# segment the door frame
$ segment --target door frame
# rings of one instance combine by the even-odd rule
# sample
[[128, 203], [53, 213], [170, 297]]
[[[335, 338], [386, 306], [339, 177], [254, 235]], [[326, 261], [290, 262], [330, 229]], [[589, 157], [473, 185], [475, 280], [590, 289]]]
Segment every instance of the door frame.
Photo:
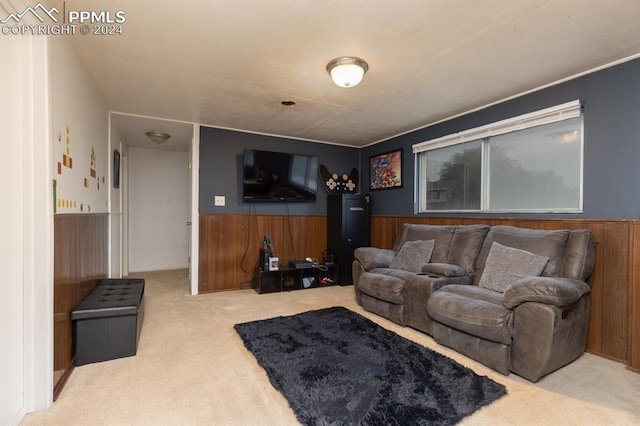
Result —
[[190, 208], [190, 250], [189, 275], [191, 287], [191, 295], [198, 295], [199, 248], [199, 166], [200, 126], [194, 122], [193, 127], [193, 135], [190, 152], [190, 158], [189, 162], [191, 175], [190, 182], [191, 193], [190, 198], [191, 205]]

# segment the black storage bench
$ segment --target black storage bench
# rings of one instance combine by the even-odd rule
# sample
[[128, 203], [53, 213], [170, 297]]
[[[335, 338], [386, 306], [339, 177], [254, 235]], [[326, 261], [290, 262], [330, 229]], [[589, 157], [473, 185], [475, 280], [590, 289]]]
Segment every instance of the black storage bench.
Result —
[[103, 279], [97, 285], [72, 311], [71, 318], [74, 324], [76, 366], [135, 355], [143, 321], [144, 311], [143, 299], [145, 279]]

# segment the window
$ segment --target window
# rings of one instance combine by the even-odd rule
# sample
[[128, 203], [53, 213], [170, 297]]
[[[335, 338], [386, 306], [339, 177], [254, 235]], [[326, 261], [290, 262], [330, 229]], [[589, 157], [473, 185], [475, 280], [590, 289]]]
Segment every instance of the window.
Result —
[[506, 212], [582, 212], [583, 125], [579, 102], [575, 101], [554, 107], [414, 145], [413, 149], [418, 157], [418, 190], [419, 212], [451, 211]]

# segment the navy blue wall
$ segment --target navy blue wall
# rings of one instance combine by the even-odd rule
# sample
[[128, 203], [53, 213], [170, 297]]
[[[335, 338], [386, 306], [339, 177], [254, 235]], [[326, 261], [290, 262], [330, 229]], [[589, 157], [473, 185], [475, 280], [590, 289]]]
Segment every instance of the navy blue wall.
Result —
[[[359, 149], [319, 143], [205, 127], [200, 127], [200, 168], [199, 191], [199, 213], [238, 213], [252, 211], [263, 214], [326, 215], [326, 193], [320, 178], [318, 181], [318, 189], [316, 203], [263, 203], [243, 204], [241, 191], [242, 171], [242, 157], [243, 149], [258, 149], [309, 155], [313, 155], [332, 172], [349, 174], [352, 168], [357, 168], [359, 163]], [[223, 207], [213, 206], [215, 195], [225, 195], [227, 204]]]
[[[571, 217], [593, 219], [638, 219], [640, 215], [640, 58], [584, 76], [457, 118], [409, 133], [363, 149], [361, 155], [361, 171], [363, 182], [368, 182], [368, 166], [369, 156], [404, 147], [403, 188], [371, 192], [373, 215], [391, 215], [410, 216], [415, 214], [414, 193], [415, 159], [411, 148], [413, 144], [577, 99], [582, 100], [584, 107], [584, 174], [583, 215], [511, 215], [519, 217]], [[433, 215], [442, 216], [446, 214], [438, 213]]]

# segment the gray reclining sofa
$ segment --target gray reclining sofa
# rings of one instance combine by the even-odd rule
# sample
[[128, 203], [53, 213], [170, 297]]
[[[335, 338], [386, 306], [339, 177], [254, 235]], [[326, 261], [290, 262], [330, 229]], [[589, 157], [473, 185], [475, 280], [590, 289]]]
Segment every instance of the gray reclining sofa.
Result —
[[356, 250], [353, 266], [353, 281], [357, 301], [364, 309], [431, 335], [436, 341], [480, 362], [505, 375], [511, 371], [533, 382], [576, 359], [585, 349], [589, 314], [590, 292], [589, 279], [594, 268], [596, 241], [590, 230], [540, 230], [503, 226], [472, 225], [464, 226], [444, 226], [403, 224], [392, 249], [365, 247]]

